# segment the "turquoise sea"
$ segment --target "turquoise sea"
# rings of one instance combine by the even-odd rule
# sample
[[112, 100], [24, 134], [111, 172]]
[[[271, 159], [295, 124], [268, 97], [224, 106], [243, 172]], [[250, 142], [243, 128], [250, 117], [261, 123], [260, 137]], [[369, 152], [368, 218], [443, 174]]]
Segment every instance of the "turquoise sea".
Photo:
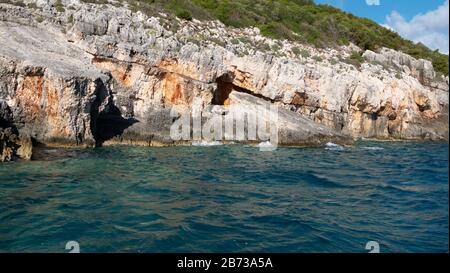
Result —
[[428, 142], [376, 142], [362, 141], [351, 147], [330, 146], [317, 148], [280, 148], [272, 152], [262, 152], [256, 147], [239, 145], [196, 147], [151, 148], [120, 146], [80, 150], [50, 150], [42, 160], [0, 164], [0, 252], [65, 252], [66, 242], [73, 240], [79, 243], [81, 252], [339, 252], [367, 252], [365, 246], [368, 241], [378, 241], [381, 252], [449, 252], [449, 224], [448, 143]]

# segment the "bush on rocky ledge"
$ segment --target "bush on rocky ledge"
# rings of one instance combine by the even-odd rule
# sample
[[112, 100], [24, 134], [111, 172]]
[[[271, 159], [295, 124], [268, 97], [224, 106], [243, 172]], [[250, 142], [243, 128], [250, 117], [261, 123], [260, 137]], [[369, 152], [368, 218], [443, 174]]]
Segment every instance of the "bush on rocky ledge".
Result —
[[255, 26], [260, 28], [263, 35], [273, 38], [293, 40], [310, 44], [319, 47], [332, 47], [352, 42], [364, 50], [368, 49], [373, 50], [384, 47], [402, 51], [416, 58], [421, 58], [431, 60], [436, 71], [448, 76], [449, 66], [448, 55], [431, 50], [422, 44], [417, 44], [403, 38], [399, 35], [369, 19], [358, 17], [331, 6], [314, 4], [312, 0], [181, 0], [127, 0], [135, 10], [148, 11], [155, 15], [155, 10], [164, 11], [184, 19], [213, 20], [217, 19], [229, 26], [238, 27], [248, 27]]

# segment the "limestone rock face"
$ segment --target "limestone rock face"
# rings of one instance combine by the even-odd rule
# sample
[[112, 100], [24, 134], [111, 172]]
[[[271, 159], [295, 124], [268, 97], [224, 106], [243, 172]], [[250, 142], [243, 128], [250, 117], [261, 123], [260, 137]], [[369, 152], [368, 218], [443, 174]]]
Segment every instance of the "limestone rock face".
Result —
[[13, 133], [11, 128], [0, 128], [0, 162], [11, 161], [13, 158], [16, 152], [17, 149], [16, 145], [17, 137], [18, 136]]
[[109, 75], [103, 73], [96, 68], [86, 56], [85, 52], [68, 43], [64, 37], [50, 28], [37, 28], [12, 22], [6, 22], [0, 21], [0, 40], [2, 44], [0, 51], [0, 62], [1, 100], [5, 101], [12, 111], [13, 122], [22, 135], [30, 136], [44, 143], [67, 144], [87, 144], [94, 143], [95, 120], [90, 119], [93, 115], [97, 115], [109, 95], [107, 86]]
[[[112, 2], [106, 5], [89, 4], [75, 0], [62, 0], [62, 7], [56, 8], [54, 0], [24, 0], [28, 7], [0, 3], [0, 98], [11, 109], [13, 123], [21, 134], [46, 144], [87, 146], [119, 142], [145, 145], [174, 144], [169, 135], [173, 118], [170, 114], [172, 108], [206, 112], [207, 117], [213, 105], [228, 106], [234, 100], [234, 104], [252, 101], [257, 104], [256, 98], [269, 102], [289, 111], [284, 117], [295, 132], [297, 123], [328, 130], [324, 135], [311, 134], [307, 139], [317, 138], [322, 142], [334, 138], [423, 139], [448, 139], [448, 78], [437, 78], [429, 61], [415, 59], [405, 54], [388, 49], [382, 49], [378, 52], [366, 51], [363, 55], [366, 60], [359, 68], [345, 61], [357, 47], [353, 45], [336, 49], [318, 49], [293, 42], [273, 40], [260, 35], [258, 29], [234, 29], [217, 22], [184, 21], [164, 14], [154, 17], [129, 10], [126, 3]], [[291, 139], [280, 137], [287, 145], [302, 142], [300, 133]], [[309, 54], [298, 54], [299, 50]]]
[[407, 54], [390, 49], [386, 48], [382, 48], [379, 53], [368, 50], [363, 54], [363, 57], [370, 61], [380, 64], [385, 65], [391, 66], [404, 73], [410, 75], [419, 80], [422, 84], [428, 85], [434, 81], [436, 74], [434, 71], [432, 63], [430, 61], [421, 59], [417, 60]]
[[[276, 120], [273, 121], [276, 122], [278, 137], [278, 142], [285, 145], [302, 146], [315, 146], [330, 142], [341, 144], [351, 144], [351, 139], [344, 135], [339, 133], [325, 125], [319, 124], [282, 106], [274, 106], [270, 107], [271, 103], [267, 101], [245, 93], [233, 91], [229, 96], [230, 103], [231, 107], [229, 107], [230, 111], [224, 115], [226, 116], [234, 113], [232, 112], [248, 112], [253, 107], [260, 107], [276, 112]], [[257, 118], [264, 118], [263, 123], [270, 123], [270, 114], [259, 114]], [[269, 131], [270, 127], [265, 130]], [[265, 139], [257, 139], [261, 141]]]
[[18, 158], [27, 159], [31, 159], [33, 148], [31, 138], [28, 136], [20, 136], [18, 131], [16, 127], [14, 126], [13, 121], [12, 111], [4, 100], [0, 100], [0, 162], [10, 161]]

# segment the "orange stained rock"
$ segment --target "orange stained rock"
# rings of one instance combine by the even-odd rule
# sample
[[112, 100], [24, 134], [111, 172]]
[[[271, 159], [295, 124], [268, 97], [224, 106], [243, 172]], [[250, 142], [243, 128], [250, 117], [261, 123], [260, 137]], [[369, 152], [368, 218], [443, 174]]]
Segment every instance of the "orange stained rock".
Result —
[[123, 85], [123, 86], [128, 87], [132, 86], [134, 84], [134, 80], [132, 76], [131, 78], [130, 72], [131, 68], [130, 68], [129, 64], [111, 61], [104, 59], [96, 58], [93, 60], [93, 64], [97, 66], [99, 68], [110, 71], [110, 72], [112, 76], [115, 80]]
[[298, 105], [304, 105], [306, 100], [306, 94], [302, 93], [303, 94], [297, 93], [296, 93], [293, 98], [291, 102], [291, 104]]
[[156, 66], [159, 68], [167, 71], [173, 73], [179, 74], [192, 79], [199, 80], [200, 80], [200, 76], [196, 66], [195, 64], [187, 62], [179, 63], [178, 59], [164, 59]]
[[233, 84], [239, 87], [249, 90], [254, 90], [254, 87], [252, 81], [252, 74], [247, 72], [244, 72], [239, 70], [235, 70], [234, 73], [235, 73], [235, 77], [233, 81]]
[[185, 104], [185, 101], [183, 93], [183, 89], [182, 85], [179, 81], [178, 77], [171, 73], [167, 73], [164, 78], [162, 84], [163, 91], [164, 97], [164, 102], [167, 104]]
[[[71, 132], [70, 128], [67, 128], [65, 119], [63, 115], [65, 114], [59, 111], [59, 108], [63, 107], [62, 103], [58, 95], [58, 89], [54, 85], [49, 79], [44, 79], [44, 90], [46, 97], [45, 109], [43, 109], [47, 116], [46, 116], [49, 128], [50, 128], [51, 135], [62, 137], [71, 137]], [[66, 95], [68, 89], [66, 86], [64, 89]]]
[[52, 117], [53, 118], [57, 116], [58, 114], [58, 109], [59, 103], [58, 92], [51, 82], [47, 79], [44, 80], [46, 99], [47, 99], [46, 103], [46, 107], [45, 111], [48, 117]]
[[62, 107], [61, 102], [59, 98], [58, 91], [53, 82], [49, 79], [42, 76], [34, 76], [25, 76], [18, 86], [16, 92], [16, 98], [21, 106], [24, 110], [23, 117], [27, 122], [37, 122], [35, 121], [45, 122], [49, 129], [51, 135], [61, 137], [68, 137], [72, 136], [70, 128], [67, 128], [66, 124], [66, 120], [61, 114], [58, 108]]
[[38, 118], [41, 114], [40, 107], [43, 89], [43, 76], [25, 76], [22, 81], [19, 82], [16, 93], [16, 98], [21, 105], [25, 112], [26, 120], [32, 121]]

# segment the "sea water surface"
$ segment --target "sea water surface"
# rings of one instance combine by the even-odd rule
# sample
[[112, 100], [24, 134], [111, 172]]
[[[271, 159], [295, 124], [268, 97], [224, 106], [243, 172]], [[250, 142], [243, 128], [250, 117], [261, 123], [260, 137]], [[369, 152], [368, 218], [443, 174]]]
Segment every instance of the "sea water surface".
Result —
[[359, 252], [367, 252], [364, 247], [368, 241], [379, 241], [381, 252], [447, 252], [449, 248], [449, 222], [448, 143], [418, 142], [360, 142], [353, 147], [328, 146], [319, 148], [280, 148], [272, 152], [262, 152], [256, 147], [238, 145], [201, 147], [148, 148], [119, 146], [64, 152], [63, 156], [37, 161], [0, 164], [0, 252], [64, 252], [67, 241], [75, 240], [79, 243], [81, 252]]

